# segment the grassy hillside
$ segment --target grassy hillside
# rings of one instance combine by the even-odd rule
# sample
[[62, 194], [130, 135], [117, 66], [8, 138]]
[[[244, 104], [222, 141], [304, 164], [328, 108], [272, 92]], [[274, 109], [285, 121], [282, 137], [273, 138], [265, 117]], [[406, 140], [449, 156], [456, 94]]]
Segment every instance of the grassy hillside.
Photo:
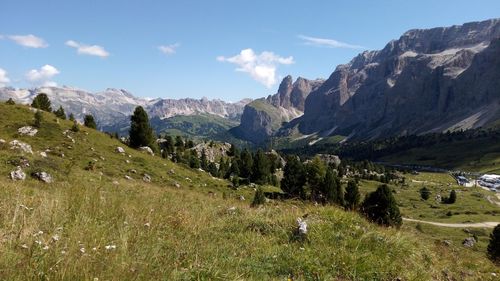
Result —
[[237, 126], [238, 122], [234, 121], [214, 115], [204, 114], [200, 115], [190, 115], [188, 116], [180, 115], [165, 119], [153, 118], [151, 121], [153, 127], [157, 133], [166, 133], [174, 135], [180, 135], [192, 138], [212, 138], [226, 132], [231, 128]]
[[[356, 213], [345, 212], [334, 206], [315, 206], [309, 203], [272, 201], [259, 208], [249, 208], [249, 201], [254, 191], [248, 187], [235, 191], [227, 187], [227, 182], [215, 179], [200, 171], [193, 171], [163, 159], [138, 152], [126, 147], [124, 155], [115, 152], [115, 148], [123, 145], [101, 133], [82, 127], [79, 133], [69, 133], [74, 142], [62, 133], [72, 126], [68, 121], [56, 122], [52, 114], [44, 113], [45, 121], [35, 137], [19, 136], [16, 129], [32, 122], [33, 114], [27, 107], [0, 105], [0, 137], [8, 142], [16, 139], [32, 144], [34, 155], [24, 155], [31, 163], [26, 172], [42, 170], [54, 175], [54, 183], [44, 184], [30, 178], [24, 181], [10, 181], [8, 175], [21, 155], [4, 145], [0, 150], [0, 280], [285, 280], [293, 275], [293, 280], [495, 280], [491, 273], [500, 271], [484, 258], [484, 253], [469, 250], [457, 245], [446, 246], [411, 229], [406, 231], [382, 228], [368, 223]], [[309, 233], [308, 242], [295, 242], [291, 238], [296, 218], [307, 214]], [[144, 172], [152, 176], [152, 183], [142, 182]], [[89, 162], [96, 162], [96, 170], [85, 170]], [[43, 158], [39, 152], [50, 148], [47, 158]], [[244, 201], [235, 199], [242, 194], [248, 199]], [[126, 174], [134, 180], [124, 179]]]

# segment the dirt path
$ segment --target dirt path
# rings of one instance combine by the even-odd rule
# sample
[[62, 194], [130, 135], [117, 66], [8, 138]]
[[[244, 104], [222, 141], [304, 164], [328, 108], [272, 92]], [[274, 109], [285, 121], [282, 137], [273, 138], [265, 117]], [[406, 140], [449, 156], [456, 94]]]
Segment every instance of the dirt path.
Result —
[[497, 225], [500, 224], [500, 222], [490, 222], [470, 223], [443, 223], [427, 221], [417, 220], [415, 219], [403, 218], [404, 221], [415, 222], [434, 225], [437, 226], [447, 227], [460, 228], [465, 228], [463, 227], [472, 228], [493, 228]]

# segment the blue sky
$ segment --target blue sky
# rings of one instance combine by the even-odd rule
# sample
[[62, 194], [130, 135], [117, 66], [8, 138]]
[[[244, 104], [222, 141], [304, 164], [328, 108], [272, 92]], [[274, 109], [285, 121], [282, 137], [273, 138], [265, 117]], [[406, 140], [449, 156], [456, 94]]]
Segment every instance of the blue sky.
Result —
[[288, 74], [310, 78], [327, 78], [338, 64], [345, 63], [364, 50], [381, 49], [389, 40], [397, 38], [408, 29], [445, 26], [500, 17], [500, 0], [468, 1], [459, 0], [391, 1], [303, 1], [296, 0], [284, 1], [240, 1], [236, 0], [212, 1], [122, 1], [22, 0], [2, 0], [0, 4], [0, 85], [19, 87], [32, 87], [40, 85], [67, 85], [91, 91], [101, 91], [108, 87], [127, 89], [137, 96], [171, 98], [204, 97], [235, 101], [248, 97], [255, 98], [275, 93], [281, 79]]

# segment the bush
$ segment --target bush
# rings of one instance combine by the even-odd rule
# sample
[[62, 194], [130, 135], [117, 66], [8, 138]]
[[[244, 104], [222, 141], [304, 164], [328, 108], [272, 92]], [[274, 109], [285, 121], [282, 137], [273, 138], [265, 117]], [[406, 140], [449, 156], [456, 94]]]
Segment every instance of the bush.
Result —
[[450, 193], [449, 197], [444, 197], [442, 198], [442, 202], [446, 204], [454, 204], [456, 201], [456, 191], [454, 190], [453, 189]]
[[385, 184], [378, 187], [376, 191], [368, 194], [364, 201], [362, 205], [362, 211], [365, 216], [371, 221], [384, 226], [389, 226], [400, 227], [402, 223], [402, 219], [400, 213], [399, 207], [397, 206], [396, 201], [393, 195], [391, 189]]
[[6, 102], [7, 105], [15, 105], [15, 103], [13, 99], [11, 98], [9, 98]]
[[71, 129], [73, 132], [79, 132], [80, 129], [78, 124], [76, 120], [73, 122], [73, 125]]
[[254, 197], [254, 198], [251, 204], [252, 207], [256, 207], [257, 206], [265, 203], [266, 199], [263, 191], [262, 188], [258, 187], [256, 191]]
[[493, 230], [491, 234], [490, 235], [490, 241], [487, 248], [487, 254], [490, 260], [491, 260], [498, 265], [500, 265], [500, 224], [498, 224]]
[[430, 198], [431, 192], [428, 188], [424, 187], [420, 189], [420, 195], [423, 200], [428, 200]]

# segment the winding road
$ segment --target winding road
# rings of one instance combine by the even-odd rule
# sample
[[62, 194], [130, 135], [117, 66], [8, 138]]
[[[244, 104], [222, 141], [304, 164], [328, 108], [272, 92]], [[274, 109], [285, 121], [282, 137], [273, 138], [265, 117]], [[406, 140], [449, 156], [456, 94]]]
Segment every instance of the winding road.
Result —
[[437, 222], [425, 221], [407, 218], [403, 218], [404, 221], [415, 222], [434, 225], [437, 226], [447, 227], [458, 228], [493, 228], [499, 224], [500, 224], [500, 222], [489, 222], [469, 223], [441, 223]]

